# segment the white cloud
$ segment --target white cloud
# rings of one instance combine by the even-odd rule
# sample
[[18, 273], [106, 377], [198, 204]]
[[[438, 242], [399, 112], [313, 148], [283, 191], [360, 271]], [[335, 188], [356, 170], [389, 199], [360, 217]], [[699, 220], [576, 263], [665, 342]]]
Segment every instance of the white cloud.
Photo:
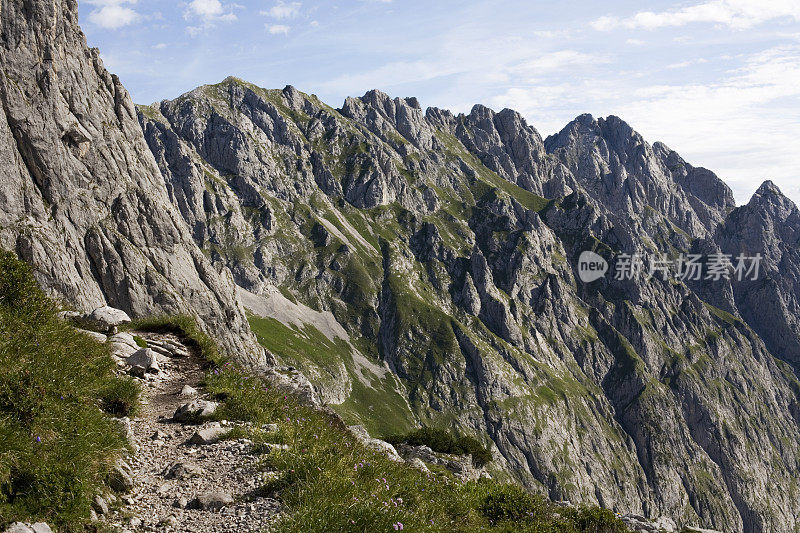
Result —
[[188, 6], [190, 11], [203, 18], [214, 18], [222, 15], [223, 11], [223, 6], [219, 0], [193, 0]]
[[188, 20], [193, 20], [198, 19], [200, 23], [199, 25], [187, 27], [187, 31], [190, 35], [195, 36], [213, 27], [218, 23], [229, 23], [237, 20], [237, 16], [233, 11], [234, 8], [241, 7], [236, 4], [224, 5], [218, 0], [192, 0], [188, 5], [183, 17]]
[[598, 31], [607, 31], [619, 28], [633, 29], [640, 28], [651, 30], [659, 28], [683, 26], [692, 23], [710, 23], [719, 24], [736, 29], [746, 29], [770, 20], [787, 18], [800, 22], [800, 0], [772, 0], [768, 2], [754, 2], [750, 0], [712, 0], [681, 8], [659, 12], [649, 11], [641, 11], [630, 17], [604, 16], [593, 21], [589, 24]]
[[642, 40], [638, 39], [626, 39], [626, 44], [634, 46], [642, 46], [646, 44], [646, 42]]
[[269, 16], [278, 19], [288, 19], [295, 18], [300, 14], [301, 2], [279, 2], [267, 10], [261, 11], [260, 14], [264, 16]]
[[696, 58], [698, 59], [688, 60], [684, 61], [670, 64], [664, 68], [671, 69], [680, 69], [688, 67], [693, 65], [700, 64], [704, 64], [709, 62], [704, 58]]
[[276, 35], [281, 34], [285, 35], [289, 33], [290, 29], [289, 25], [273, 24], [265, 24], [265, 30], [271, 34]]
[[141, 17], [136, 11], [129, 7], [124, 6], [123, 4], [135, 4], [137, 0], [93, 0], [86, 2], [97, 7], [89, 13], [89, 20], [94, 24], [107, 29], [118, 29], [138, 21]]
[[318, 21], [317, 20], [313, 20], [309, 23], [311, 27], [318, 27], [320, 25]]
[[167, 48], [167, 45], [164, 43], [159, 43], [155, 45], [151, 48], [159, 50]]

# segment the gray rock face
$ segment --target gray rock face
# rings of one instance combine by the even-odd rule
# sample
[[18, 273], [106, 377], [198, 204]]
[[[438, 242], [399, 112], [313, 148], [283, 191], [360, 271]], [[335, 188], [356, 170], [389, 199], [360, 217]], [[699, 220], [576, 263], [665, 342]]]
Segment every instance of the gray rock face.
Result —
[[227, 274], [217, 272], [193, 242], [187, 224], [170, 202], [163, 180], [138, 126], [135, 109], [119, 79], [105, 70], [96, 49], [89, 49], [77, 23], [77, 4], [71, 0], [34, 0], [23, 2], [3, 0], [1, 5], [0, 67], [4, 73], [0, 81], [0, 172], [4, 178], [0, 198], [0, 246], [14, 251], [33, 266], [38, 280], [47, 292], [87, 312], [109, 304], [133, 316], [187, 313], [198, 315], [206, 329], [214, 333], [229, 351], [255, 363], [262, 359], [241, 308], [236, 304], [234, 286]]
[[760, 265], [761, 273], [758, 279], [733, 280], [731, 286], [736, 305], [742, 317], [760, 336], [774, 355], [792, 364], [796, 369], [800, 364], [800, 251], [797, 246], [800, 241], [800, 211], [772, 182], [766, 181], [758, 189], [748, 204], [737, 208], [731, 212], [724, 224], [719, 227], [716, 238], [720, 248], [734, 258], [741, 254], [749, 256], [760, 254], [763, 258]]

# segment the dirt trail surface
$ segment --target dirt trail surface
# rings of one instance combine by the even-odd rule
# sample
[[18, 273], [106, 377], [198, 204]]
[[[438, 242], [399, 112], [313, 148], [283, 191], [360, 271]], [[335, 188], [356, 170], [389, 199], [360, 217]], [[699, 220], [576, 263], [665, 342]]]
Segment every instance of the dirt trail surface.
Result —
[[[185, 532], [220, 532], [265, 531], [281, 510], [281, 504], [273, 499], [260, 496], [257, 490], [269, 474], [259, 471], [257, 455], [251, 453], [251, 442], [245, 439], [217, 440], [219, 436], [236, 425], [224, 422], [184, 423], [172, 419], [179, 407], [189, 404], [196, 408], [214, 406], [203, 395], [200, 386], [202, 371], [198, 355], [182, 344], [177, 336], [166, 334], [134, 333], [147, 342], [149, 348], [155, 352], [157, 372], [150, 368], [142, 374], [144, 404], [138, 416], [130, 422], [129, 435], [138, 450], [127, 461], [134, 489], [122, 496], [117, 509], [108, 511], [101, 519], [124, 531], [147, 530], [169, 530]], [[102, 503], [95, 503], [96, 511], [102, 512]]]

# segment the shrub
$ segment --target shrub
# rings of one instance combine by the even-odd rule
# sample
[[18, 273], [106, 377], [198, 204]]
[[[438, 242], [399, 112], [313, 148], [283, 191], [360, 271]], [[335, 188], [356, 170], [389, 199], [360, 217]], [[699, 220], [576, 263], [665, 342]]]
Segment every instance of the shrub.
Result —
[[119, 426], [103, 410], [120, 414], [131, 414], [136, 408], [139, 391], [134, 382], [115, 376], [115, 366], [107, 346], [80, 332], [57, 316], [57, 306], [39, 289], [28, 266], [9, 252], [0, 252], [0, 524], [16, 520], [45, 520], [65, 531], [81, 529], [81, 522], [89, 516], [90, 498], [100, 490], [108, 470], [127, 444]]
[[585, 507], [578, 509], [570, 509], [565, 511], [565, 515], [574, 522], [579, 531], [589, 533], [623, 533], [629, 531], [622, 521], [610, 510], [597, 507]]
[[535, 498], [519, 486], [511, 485], [493, 484], [479, 507], [480, 512], [493, 523], [505, 521], [516, 521], [529, 520], [541, 514], [544, 505], [542, 501]]
[[492, 460], [491, 451], [485, 447], [474, 437], [453, 435], [446, 431], [437, 428], [424, 427], [403, 435], [394, 435], [386, 437], [386, 441], [394, 445], [403, 443], [414, 446], [427, 446], [436, 452], [458, 455], [471, 455], [473, 464], [478, 467], [483, 466]]

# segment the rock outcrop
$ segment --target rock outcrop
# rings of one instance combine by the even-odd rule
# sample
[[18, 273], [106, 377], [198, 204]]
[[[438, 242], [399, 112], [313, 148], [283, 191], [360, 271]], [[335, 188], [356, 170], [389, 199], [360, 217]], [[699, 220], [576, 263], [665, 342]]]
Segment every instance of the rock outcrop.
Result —
[[230, 352], [252, 362], [263, 361], [263, 355], [253, 341], [242, 309], [236, 303], [234, 286], [228, 273], [215, 270], [193, 241], [186, 223], [170, 201], [161, 175], [138, 127], [135, 108], [118, 78], [105, 70], [97, 50], [88, 48], [78, 24], [78, 12], [75, 0], [2, 0], [0, 42], [0, 104], [0, 172], [4, 176], [0, 196], [0, 246], [14, 251], [35, 268], [35, 276], [48, 293], [81, 310], [87, 312], [107, 304], [135, 316], [188, 313], [197, 315], [205, 328], [219, 338]]

